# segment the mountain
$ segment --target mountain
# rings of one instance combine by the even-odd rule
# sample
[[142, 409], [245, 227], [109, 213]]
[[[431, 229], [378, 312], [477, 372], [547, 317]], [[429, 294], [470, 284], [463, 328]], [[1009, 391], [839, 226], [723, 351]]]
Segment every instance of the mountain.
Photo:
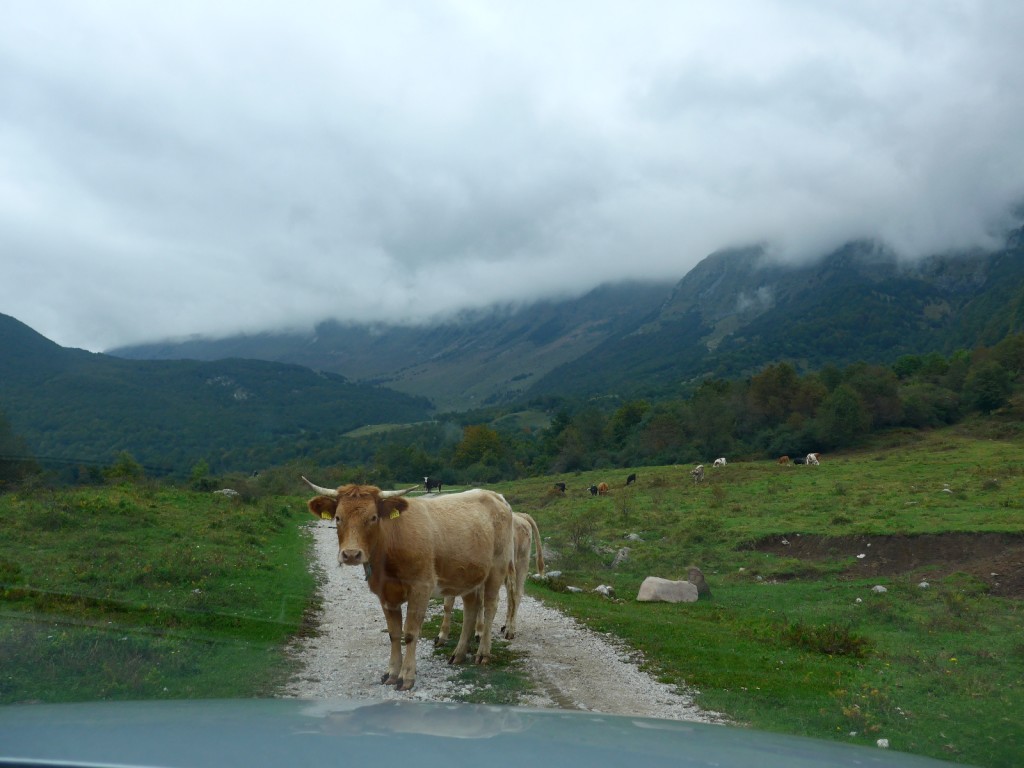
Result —
[[0, 314], [0, 406], [15, 433], [24, 438], [38, 458], [88, 464], [108, 462], [122, 451], [127, 451], [143, 464], [179, 472], [204, 459], [216, 469], [251, 469], [272, 459], [278, 462], [297, 457], [312, 436], [345, 432], [362, 425], [391, 421], [409, 422], [426, 419], [431, 410], [428, 400], [365, 384], [354, 383], [337, 374], [313, 371], [301, 366], [254, 360], [228, 359], [211, 362], [189, 361], [134, 361], [59, 346], [12, 317]]
[[761, 247], [726, 250], [709, 255], [675, 284], [629, 284], [604, 286], [577, 299], [468, 314], [448, 322], [418, 327], [322, 323], [312, 335], [258, 335], [116, 349], [110, 353], [131, 358], [189, 357], [211, 360], [227, 356], [251, 357], [299, 364], [430, 398], [440, 410], [461, 410], [548, 395], [587, 397], [612, 394], [627, 397], [683, 393], [707, 376], [746, 376], [776, 361], [789, 361], [800, 371], [859, 362], [890, 363], [902, 355], [952, 351], [994, 342], [1024, 327], [1024, 237], [1018, 229], [999, 252], [942, 255], [906, 263], [878, 243], [854, 242], [800, 266], [780, 263]]
[[193, 339], [178, 343], [151, 344], [109, 350], [109, 354], [132, 359], [183, 358], [214, 360], [229, 356], [273, 360], [339, 373], [349, 378], [428, 398], [441, 410], [463, 410], [515, 400], [552, 369], [590, 353], [611, 338], [631, 330], [656, 314], [671, 292], [672, 282], [656, 283], [630, 283], [600, 287], [579, 298], [562, 301], [544, 301], [517, 308], [508, 307], [464, 314], [445, 323], [416, 327], [323, 322], [310, 334], [260, 334], [219, 339]]
[[581, 357], [551, 372], [534, 386], [532, 394], [553, 393], [583, 395], [676, 392], [707, 376], [730, 377], [748, 375], [773, 362], [789, 361], [799, 370], [813, 370], [829, 364], [841, 366], [860, 361], [886, 363], [908, 354], [943, 353], [997, 342], [1009, 333], [1024, 330], [1024, 239], [1017, 230], [999, 252], [938, 256], [902, 263], [893, 253], [871, 242], [853, 242], [813, 263], [789, 266], [774, 261], [761, 247], [719, 252], [707, 257], [679, 282], [655, 318], [613, 338], [602, 347], [600, 357]]

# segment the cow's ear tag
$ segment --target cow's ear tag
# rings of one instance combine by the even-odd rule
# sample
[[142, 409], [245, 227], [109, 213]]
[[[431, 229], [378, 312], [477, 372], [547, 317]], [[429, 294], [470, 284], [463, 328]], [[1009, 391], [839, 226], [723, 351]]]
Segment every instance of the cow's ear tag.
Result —
[[329, 520], [333, 517], [330, 513], [326, 512], [322, 512], [321, 514], [321, 518], [325, 520]]
[[392, 510], [389, 516], [390, 519], [395, 519], [399, 517], [400, 517], [400, 512], [397, 510]]

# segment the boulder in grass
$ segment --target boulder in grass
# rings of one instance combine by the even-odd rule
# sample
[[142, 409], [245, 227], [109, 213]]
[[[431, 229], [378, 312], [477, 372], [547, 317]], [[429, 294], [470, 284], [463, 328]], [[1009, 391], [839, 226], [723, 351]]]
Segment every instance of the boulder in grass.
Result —
[[711, 591], [703, 574], [699, 567], [695, 566], [691, 566], [688, 571], [688, 581], [696, 586], [700, 598], [711, 598]]
[[687, 581], [674, 581], [652, 576], [648, 576], [642, 584], [637, 596], [637, 601], [646, 602], [668, 602], [673, 603], [688, 602], [686, 603], [697, 602], [699, 596], [697, 586]]

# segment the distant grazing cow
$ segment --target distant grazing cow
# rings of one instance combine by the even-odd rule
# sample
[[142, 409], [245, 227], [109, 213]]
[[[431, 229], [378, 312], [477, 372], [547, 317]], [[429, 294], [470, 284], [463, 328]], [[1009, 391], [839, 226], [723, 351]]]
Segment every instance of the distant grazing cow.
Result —
[[793, 459], [792, 458], [792, 463], [796, 465], [805, 465], [806, 463], [806, 458], [804, 457], [797, 457]]
[[609, 491], [609, 487], [606, 482], [602, 482], [597, 485], [597, 493], [600, 495], [606, 495]]
[[714, 460], [713, 467], [719, 467], [726, 466], [727, 462], [726, 458], [722, 457]]
[[553, 486], [563, 494], [565, 494], [566, 490], [566, 484], [563, 482], [556, 482]]
[[815, 466], [819, 465], [819, 461], [816, 453], [810, 453], [805, 457], [805, 461], [807, 465], [815, 465]]
[[636, 482], [637, 477], [635, 473], [633, 473], [628, 476], [626, 480], [626, 484], [627, 486]]
[[[336, 522], [340, 565], [364, 567], [369, 588], [379, 599], [386, 619], [391, 648], [388, 669], [381, 682], [409, 691], [416, 681], [416, 648], [431, 595], [463, 596], [466, 620], [449, 663], [463, 663], [478, 615], [483, 612], [483, 629], [475, 659], [477, 663], [488, 663], [491, 652], [491, 629], [500, 588], [515, 567], [513, 510], [500, 494], [478, 489], [436, 497], [404, 498], [405, 491], [383, 491], [375, 486], [348, 484], [335, 489], [319, 487], [302, 478], [318, 495], [308, 501], [308, 508], [315, 517], [330, 515]], [[403, 628], [402, 604], [408, 604]]]
[[[505, 581], [507, 609], [505, 623], [501, 630], [505, 639], [513, 640], [516, 630], [516, 615], [518, 606], [525, 592], [525, 580], [528, 574], [531, 548], [536, 543], [536, 565], [539, 573], [543, 576], [545, 567], [539, 530], [535, 521], [530, 515], [523, 513], [513, 513], [515, 528], [515, 570], [509, 574]], [[444, 614], [438, 636], [435, 640], [435, 645], [444, 645], [449, 637], [452, 613], [454, 609], [455, 597], [450, 595], [444, 599]], [[483, 615], [478, 613], [475, 634], [479, 638], [483, 633]]]
[[596, 485], [591, 485], [588, 489], [592, 496], [596, 496], [598, 493], [598, 486]]
[[784, 455], [778, 458], [778, 464], [783, 465], [783, 464], [787, 464], [790, 462], [790, 458], [788, 455]]
[[693, 479], [694, 483], [702, 482], [704, 479], [704, 465], [697, 465], [690, 473]]
[[440, 480], [429, 477], [424, 477], [424, 485], [428, 493], [429, 493], [436, 488], [437, 492], [440, 493], [442, 488], [442, 484]]

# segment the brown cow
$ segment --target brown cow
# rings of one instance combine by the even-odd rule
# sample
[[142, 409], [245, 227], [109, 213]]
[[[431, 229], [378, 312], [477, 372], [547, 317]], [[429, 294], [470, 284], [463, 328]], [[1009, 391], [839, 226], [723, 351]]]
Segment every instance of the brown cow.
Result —
[[599, 495], [605, 495], [609, 492], [609, 487], [606, 482], [602, 482], [597, 485], [597, 491]]
[[778, 458], [778, 464], [783, 465], [781, 464], [786, 464], [790, 462], [790, 458], [788, 455], [784, 455]]
[[[529, 567], [530, 552], [534, 541], [536, 542], [536, 563], [539, 573], [543, 575], [545, 567], [539, 529], [534, 519], [529, 514], [517, 512], [513, 514], [515, 526], [515, 571], [509, 573], [505, 581], [507, 609], [505, 623], [502, 628], [503, 637], [510, 640], [514, 638], [516, 629], [515, 619], [519, 604], [525, 591], [525, 582]], [[444, 616], [434, 645], [442, 645], [448, 642], [455, 597], [449, 596], [444, 599]], [[481, 637], [483, 628], [482, 617], [479, 613], [474, 633]]]
[[[319, 519], [326, 512], [336, 521], [339, 546], [339, 564], [365, 567], [369, 588], [379, 599], [386, 619], [391, 649], [388, 670], [381, 681], [402, 690], [412, 689], [416, 678], [416, 646], [431, 595], [436, 591], [443, 595], [462, 595], [467, 619], [449, 663], [464, 662], [478, 613], [483, 612], [483, 629], [475, 659], [477, 663], [488, 663], [491, 650], [491, 626], [497, 605], [498, 591], [514, 565], [513, 511], [499, 493], [478, 489], [436, 497], [403, 498], [408, 491], [385, 492], [374, 486], [349, 484], [332, 490], [315, 485], [303, 477], [304, 482], [320, 494], [307, 502], [310, 512]], [[402, 604], [408, 604], [403, 632]], [[402, 640], [407, 647], [403, 658]]]

